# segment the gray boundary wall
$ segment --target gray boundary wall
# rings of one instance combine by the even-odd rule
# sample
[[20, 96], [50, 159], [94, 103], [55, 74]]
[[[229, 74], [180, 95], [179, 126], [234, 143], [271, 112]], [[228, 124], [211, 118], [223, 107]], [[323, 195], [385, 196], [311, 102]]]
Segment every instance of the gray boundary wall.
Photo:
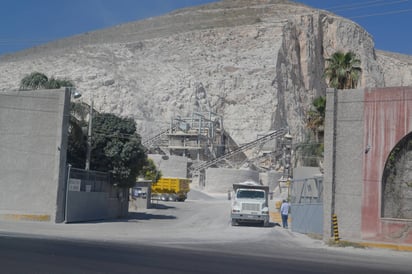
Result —
[[[364, 141], [364, 89], [350, 90], [341, 90], [327, 89], [327, 100], [325, 126], [324, 188], [324, 221], [323, 230], [324, 240], [328, 240], [331, 237], [332, 225], [331, 217], [334, 212], [337, 216], [339, 232], [339, 236], [346, 239], [357, 240], [361, 240], [361, 216], [362, 206], [363, 180], [362, 168], [365, 148]], [[336, 195], [332, 195], [334, 191]]]
[[0, 219], [27, 220], [62, 222], [64, 218], [67, 136], [69, 116], [70, 96], [69, 90], [54, 90], [19, 91], [0, 93], [0, 189]]
[[68, 190], [66, 194], [67, 204], [65, 223], [107, 219], [111, 219], [128, 216], [128, 189], [118, 188], [114, 187], [111, 183], [109, 173], [90, 170], [89, 171], [76, 168], [70, 168], [70, 180], [68, 184]]
[[237, 169], [223, 168], [207, 168], [206, 171], [206, 175], [205, 190], [211, 192], [223, 193], [227, 193], [228, 191], [233, 189], [233, 183], [239, 183], [252, 180], [259, 183], [259, 171]]
[[102, 192], [91, 192], [69, 191], [68, 194], [68, 198], [66, 222], [78, 222], [94, 220], [100, 220], [109, 218], [108, 209], [108, 201], [109, 197], [108, 193]]

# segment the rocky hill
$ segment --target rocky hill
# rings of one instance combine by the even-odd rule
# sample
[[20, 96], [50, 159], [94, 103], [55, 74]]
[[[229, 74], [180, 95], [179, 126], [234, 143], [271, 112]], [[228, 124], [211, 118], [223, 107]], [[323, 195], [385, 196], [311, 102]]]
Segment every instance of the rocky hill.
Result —
[[373, 39], [363, 28], [351, 21], [325, 11], [315, 9], [286, 0], [224, 0], [219, 2], [202, 6], [184, 9], [162, 16], [125, 24], [60, 40], [27, 50], [0, 57], [0, 91], [17, 90], [21, 78], [34, 71], [42, 72], [49, 76], [71, 79], [83, 94], [82, 100], [89, 102], [92, 97], [97, 110], [132, 117], [137, 121], [138, 130], [145, 139], [167, 128], [172, 117], [179, 115], [184, 116], [195, 110], [213, 111], [224, 116], [224, 127], [237, 143], [242, 143], [254, 140], [256, 136], [282, 126], [289, 126], [293, 135], [300, 140], [304, 134], [304, 117], [313, 97], [325, 94], [326, 84], [323, 75], [325, 59], [338, 50], [348, 51], [353, 50], [361, 60], [363, 73], [360, 87], [375, 87], [412, 85], [412, 57], [375, 50]]

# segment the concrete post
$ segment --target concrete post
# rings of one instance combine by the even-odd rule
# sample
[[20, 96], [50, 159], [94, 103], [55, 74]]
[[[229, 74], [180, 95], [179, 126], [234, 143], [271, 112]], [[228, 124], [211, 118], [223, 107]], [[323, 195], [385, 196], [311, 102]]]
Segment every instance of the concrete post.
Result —
[[323, 240], [328, 241], [331, 235], [332, 228], [331, 223], [333, 194], [333, 185], [335, 182], [335, 149], [336, 115], [336, 111], [335, 107], [336, 101], [336, 89], [327, 89], [326, 96], [325, 124], [324, 147], [324, 181], [323, 196], [324, 210], [323, 233]]

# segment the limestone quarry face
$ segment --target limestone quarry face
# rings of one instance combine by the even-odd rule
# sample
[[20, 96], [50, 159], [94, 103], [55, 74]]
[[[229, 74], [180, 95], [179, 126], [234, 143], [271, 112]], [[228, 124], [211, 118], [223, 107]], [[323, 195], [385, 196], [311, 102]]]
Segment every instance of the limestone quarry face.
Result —
[[362, 63], [363, 74], [359, 87], [407, 86], [412, 84], [412, 57], [374, 50], [373, 38], [362, 28], [353, 22], [330, 13], [288, 1], [262, 0], [225, 0], [219, 2], [197, 7], [179, 10], [163, 16], [121, 25], [60, 40], [21, 52], [0, 57], [0, 91], [17, 90], [21, 79], [33, 71], [43, 72], [50, 77], [70, 79], [83, 94], [81, 100], [89, 103], [92, 97], [96, 110], [135, 118], [140, 135], [146, 139], [166, 129], [173, 117], [189, 115], [193, 111], [212, 111], [223, 116], [223, 126], [238, 144], [254, 140], [259, 135], [280, 127], [288, 126], [297, 141], [302, 140], [305, 129], [305, 115], [314, 97], [326, 94], [326, 84], [323, 74], [326, 58], [338, 50], [355, 52]]

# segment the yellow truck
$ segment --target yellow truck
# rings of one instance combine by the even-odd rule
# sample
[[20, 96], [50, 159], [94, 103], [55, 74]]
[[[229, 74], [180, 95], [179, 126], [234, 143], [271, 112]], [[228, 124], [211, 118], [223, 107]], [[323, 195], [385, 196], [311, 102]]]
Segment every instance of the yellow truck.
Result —
[[184, 178], [169, 178], [161, 177], [156, 183], [152, 184], [151, 189], [152, 195], [152, 199], [158, 199], [166, 201], [185, 201], [187, 197], [187, 194], [190, 190], [190, 184], [191, 180]]

